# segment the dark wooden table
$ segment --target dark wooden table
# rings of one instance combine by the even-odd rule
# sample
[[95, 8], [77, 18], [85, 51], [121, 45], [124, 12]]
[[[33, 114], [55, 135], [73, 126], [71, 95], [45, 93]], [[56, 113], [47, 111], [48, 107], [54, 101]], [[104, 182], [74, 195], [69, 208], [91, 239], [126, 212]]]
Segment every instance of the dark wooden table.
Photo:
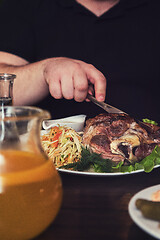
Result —
[[155, 239], [139, 228], [131, 219], [128, 212], [128, 204], [132, 196], [143, 189], [160, 183], [160, 169], [158, 168], [149, 173], [140, 173], [127, 175], [104, 177], [77, 175], [62, 173], [60, 174], [63, 182], [63, 201], [61, 209], [55, 220], [46, 231], [34, 240], [89, 240], [87, 239], [98, 240], [104, 239], [113, 240], [137, 240], [135, 239], [148, 240]]

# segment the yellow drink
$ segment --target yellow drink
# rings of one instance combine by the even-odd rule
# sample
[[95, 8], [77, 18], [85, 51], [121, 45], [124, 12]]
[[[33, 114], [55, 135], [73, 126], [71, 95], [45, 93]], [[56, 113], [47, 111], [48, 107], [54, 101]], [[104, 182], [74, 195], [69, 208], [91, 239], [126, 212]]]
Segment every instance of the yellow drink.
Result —
[[13, 150], [1, 150], [0, 153], [0, 239], [7, 240], [19, 240], [30, 239], [41, 233], [55, 218], [61, 206], [62, 194], [62, 184], [58, 173], [53, 164], [50, 160], [46, 160], [43, 156], [31, 153]]

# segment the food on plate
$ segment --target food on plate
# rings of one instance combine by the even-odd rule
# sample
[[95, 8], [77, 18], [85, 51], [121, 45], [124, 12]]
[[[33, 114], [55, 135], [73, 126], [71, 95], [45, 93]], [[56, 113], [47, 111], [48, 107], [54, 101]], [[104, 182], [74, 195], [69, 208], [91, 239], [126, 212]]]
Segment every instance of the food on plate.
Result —
[[144, 217], [152, 220], [160, 221], [160, 202], [150, 201], [152, 200], [141, 199], [137, 199], [135, 204], [136, 204], [137, 209], [139, 209]]
[[149, 123], [144, 124], [136, 122], [133, 118], [126, 114], [104, 113], [86, 121], [86, 126], [84, 130], [83, 139], [83, 145], [92, 152], [97, 153], [101, 155], [103, 159], [110, 159], [117, 164], [121, 162], [124, 165], [129, 165], [132, 163], [140, 161], [152, 153], [156, 146], [160, 146], [160, 127]]
[[158, 221], [160, 221], [160, 190], [158, 190], [151, 195], [151, 200], [144, 199], [140, 198], [136, 200], [135, 204], [137, 208], [138, 209], [139, 209], [144, 217], [150, 219]]
[[157, 191], [152, 194], [152, 201], [160, 201], [160, 190]]
[[113, 165], [111, 160], [107, 159], [101, 159], [103, 158], [99, 155], [101, 154], [94, 153], [90, 153], [87, 149], [82, 146], [81, 157], [79, 160], [79, 161], [71, 163], [68, 164], [60, 167], [61, 168], [63, 168], [78, 171], [96, 172], [100, 172], [101, 173], [105, 172], [106, 173], [110, 173], [113, 171], [112, 167]]
[[130, 172], [138, 170], [143, 170], [146, 172], [150, 172], [156, 165], [160, 165], [160, 127], [149, 122], [148, 119], [146, 123], [136, 122], [133, 118], [126, 114], [114, 114], [104, 113], [86, 121], [86, 125], [82, 137], [74, 130], [72, 128], [65, 126], [55, 126], [46, 134], [42, 138], [42, 145], [45, 151], [52, 160], [57, 168], [62, 168], [79, 171], [106, 172], [106, 173], [125, 172]]
[[41, 139], [42, 145], [49, 158], [53, 161], [56, 167], [60, 167], [67, 164], [71, 163], [76, 162], [80, 159], [81, 156], [82, 146], [81, 144], [82, 140], [81, 136], [73, 129], [69, 127], [65, 126], [56, 126], [52, 128], [51, 128], [49, 132], [48, 133], [43, 135]]
[[146, 118], [141, 120], [143, 120], [143, 122], [148, 123], [155, 125], [158, 125], [158, 123], [153, 120], [151, 120]]

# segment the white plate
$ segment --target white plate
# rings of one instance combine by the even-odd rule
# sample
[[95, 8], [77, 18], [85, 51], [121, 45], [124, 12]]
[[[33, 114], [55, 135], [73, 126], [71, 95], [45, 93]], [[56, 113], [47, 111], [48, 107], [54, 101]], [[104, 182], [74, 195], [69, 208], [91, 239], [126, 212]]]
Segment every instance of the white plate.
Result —
[[145, 171], [143, 170], [144, 169], [135, 171], [129, 172], [124, 172], [126, 173], [121, 172], [113, 173], [101, 173], [85, 171], [81, 172], [83, 171], [78, 171], [63, 169], [58, 169], [58, 168], [56, 169], [60, 172], [64, 172], [73, 174], [86, 175], [101, 176], [114, 176], [125, 175], [138, 173], [143, 172]]
[[[58, 169], [58, 168], [56, 169], [60, 172], [70, 173], [73, 174], [86, 175], [101, 176], [116, 176], [123, 175], [134, 174], [144, 172], [144, 170], [142, 169], [130, 172], [126, 172], [122, 173], [124, 172], [108, 173], [99, 173], [95, 172], [83, 171], [84, 172], [80, 171], [77, 171], [65, 169]], [[49, 130], [41, 130], [41, 135], [43, 135], [49, 132], [51, 130], [47, 129]], [[153, 168], [155, 168], [160, 167], [160, 165], [158, 165]]]
[[150, 235], [158, 239], [160, 239], [160, 229], [159, 222], [157, 221], [150, 220], [142, 216], [141, 211], [136, 208], [135, 203], [138, 198], [142, 198], [144, 199], [151, 200], [151, 198], [152, 194], [158, 190], [160, 190], [160, 184], [153, 186], [145, 189], [139, 192], [132, 197], [129, 203], [128, 208], [129, 214], [132, 219], [139, 227]]
[[[70, 173], [73, 174], [86, 175], [101, 176], [117, 176], [124, 175], [135, 174], [140, 173], [145, 171], [143, 169], [130, 172], [126, 172], [122, 173], [124, 172], [109, 173], [101, 173], [93, 172], [85, 171], [81, 172], [83, 171], [78, 171], [63, 169], [58, 169], [58, 168], [56, 169], [60, 172]], [[158, 165], [153, 168], [155, 168], [160, 167], [160, 165]]]

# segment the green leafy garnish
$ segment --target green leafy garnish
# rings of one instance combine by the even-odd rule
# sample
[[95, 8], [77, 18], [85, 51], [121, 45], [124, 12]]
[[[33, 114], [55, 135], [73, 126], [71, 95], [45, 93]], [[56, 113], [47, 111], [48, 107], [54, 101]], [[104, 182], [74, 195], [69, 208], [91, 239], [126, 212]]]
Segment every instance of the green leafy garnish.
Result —
[[158, 125], [158, 123], [153, 120], [151, 120], [146, 118], [141, 120], [144, 121], [142, 122], [149, 123], [154, 125]]
[[94, 153], [90, 153], [90, 151], [86, 148], [82, 147], [81, 158], [78, 162], [68, 164], [60, 167], [61, 168], [70, 169], [78, 171], [84, 171], [93, 168], [94, 172], [112, 172], [112, 168], [113, 164], [111, 160], [109, 159], [103, 159], [100, 154]]
[[123, 165], [123, 162], [118, 163], [115, 167], [112, 168], [116, 171], [115, 172], [119, 171], [117, 172], [129, 172], [138, 170], [143, 169], [144, 169], [145, 172], [148, 173], [152, 171], [155, 165], [160, 165], [160, 147], [158, 146], [156, 146], [150, 155], [149, 155], [139, 162], [137, 162], [133, 164], [127, 166]]
[[104, 173], [111, 173], [122, 172], [122, 173], [135, 171], [137, 170], [144, 169], [145, 172], [148, 173], [152, 171], [155, 165], [160, 165], [160, 147], [156, 146], [150, 155], [149, 155], [139, 162], [137, 162], [133, 164], [127, 165], [122, 165], [125, 164], [121, 161], [116, 165], [109, 159], [103, 159], [100, 154], [94, 153], [90, 153], [90, 151], [86, 148], [82, 148], [81, 159], [77, 162], [68, 164], [60, 167], [61, 168], [67, 169], [71, 169], [77, 171], [85, 171], [91, 169], [95, 172]]

